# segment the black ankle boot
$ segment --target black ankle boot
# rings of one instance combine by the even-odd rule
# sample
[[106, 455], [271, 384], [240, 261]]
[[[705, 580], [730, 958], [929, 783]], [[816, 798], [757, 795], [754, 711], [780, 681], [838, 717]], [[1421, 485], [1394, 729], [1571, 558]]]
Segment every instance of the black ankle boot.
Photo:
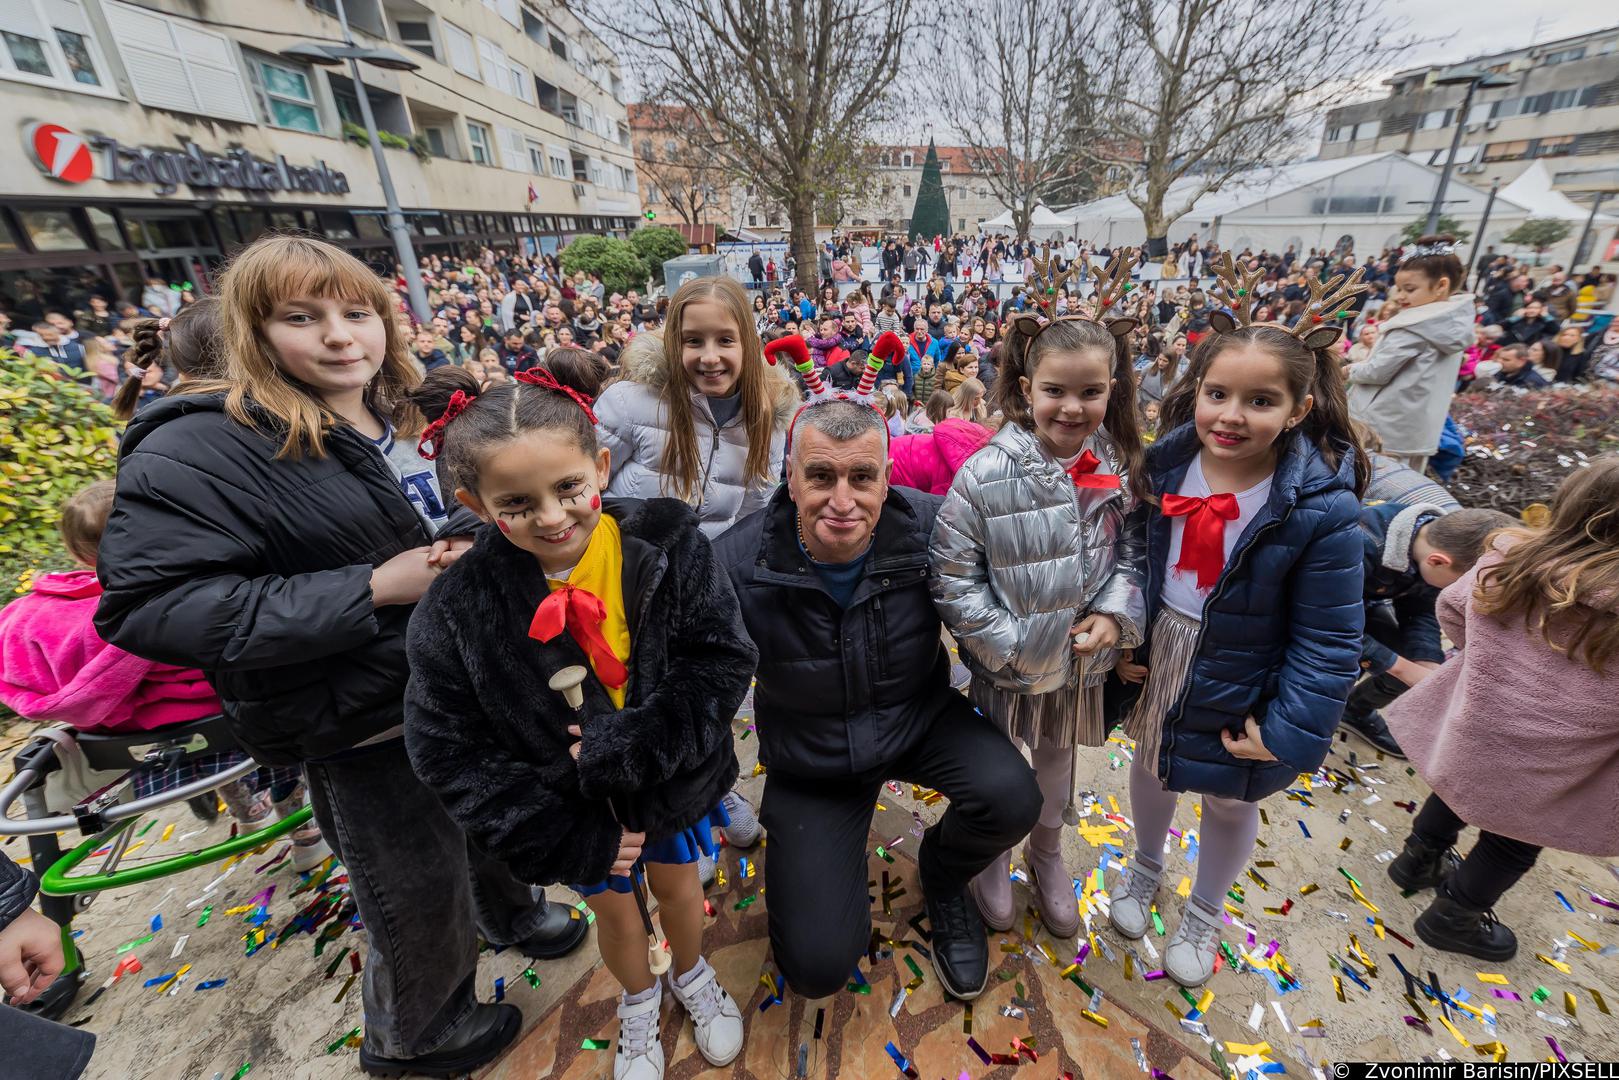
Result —
[[570, 953], [585, 941], [588, 933], [587, 919], [576, 917], [576, 911], [567, 905], [549, 901], [546, 915], [536, 930], [527, 938], [516, 945], [530, 959], [549, 960], [558, 959]]
[[366, 1074], [388, 1077], [415, 1075], [446, 1078], [462, 1076], [495, 1059], [515, 1040], [520, 1031], [522, 1018], [520, 1011], [513, 1004], [476, 1004], [472, 1013], [450, 1039], [430, 1054], [408, 1059], [390, 1059], [374, 1055], [363, 1045], [360, 1054], [360, 1070]]
[[1517, 940], [1512, 931], [1497, 921], [1493, 911], [1470, 908], [1451, 898], [1442, 884], [1437, 891], [1432, 904], [1416, 919], [1415, 928], [1419, 937], [1430, 946], [1446, 951], [1460, 953], [1493, 962], [1503, 962], [1513, 958], [1517, 950]]
[[1390, 878], [1404, 890], [1418, 891], [1436, 887], [1459, 867], [1460, 859], [1453, 849], [1430, 847], [1413, 834], [1405, 840], [1403, 853], [1389, 864], [1387, 872]]

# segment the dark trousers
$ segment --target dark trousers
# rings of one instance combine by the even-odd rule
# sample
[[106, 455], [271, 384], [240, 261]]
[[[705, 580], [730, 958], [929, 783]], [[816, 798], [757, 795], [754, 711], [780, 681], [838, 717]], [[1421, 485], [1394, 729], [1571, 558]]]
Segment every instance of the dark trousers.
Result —
[[964, 698], [938, 719], [911, 752], [870, 775], [845, 779], [806, 779], [772, 771], [767, 778], [760, 817], [769, 834], [766, 873], [770, 941], [777, 965], [794, 992], [812, 999], [832, 994], [845, 984], [868, 945], [872, 920], [868, 892], [868, 840], [874, 804], [886, 778], [938, 789], [950, 802], [943, 817], [925, 832], [918, 858], [923, 891], [937, 898], [962, 891], [969, 880], [1028, 833], [1038, 818], [1042, 800], [1032, 770], [1004, 733], [973, 711]]
[[[1477, 842], [1444, 886], [1451, 898], [1467, 907], [1479, 910], [1490, 909], [1536, 862], [1542, 847], [1481, 830]], [[1453, 846], [1466, 824], [1436, 793], [1429, 797], [1413, 821], [1412, 834], [1428, 846], [1442, 849]]]
[[544, 893], [516, 880], [505, 866], [473, 848], [434, 794], [416, 778], [400, 738], [306, 764], [310, 802], [324, 837], [348, 871], [351, 892], [368, 935], [363, 987], [366, 1042], [373, 1052], [387, 1058], [408, 1058], [430, 1053], [450, 1036], [473, 1010], [478, 931], [493, 945], [511, 945], [533, 933], [547, 914]]
[[[1362, 719], [1387, 706], [1408, 689], [1405, 683], [1386, 671], [1360, 680], [1351, 691], [1344, 709], [1345, 718]], [[1388, 603], [1368, 603], [1365, 607], [1365, 630], [1376, 640], [1398, 653], [1401, 646], [1399, 628]]]

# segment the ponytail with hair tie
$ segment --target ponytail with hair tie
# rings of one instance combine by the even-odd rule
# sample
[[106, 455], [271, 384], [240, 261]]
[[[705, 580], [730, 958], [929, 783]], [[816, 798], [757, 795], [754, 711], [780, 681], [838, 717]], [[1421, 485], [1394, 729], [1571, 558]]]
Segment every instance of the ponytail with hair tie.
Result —
[[431, 461], [437, 458], [442, 449], [443, 434], [450, 423], [458, 417], [470, 406], [477, 396], [458, 389], [453, 392], [442, 414], [426, 426], [418, 442], [417, 452], [423, 459]]

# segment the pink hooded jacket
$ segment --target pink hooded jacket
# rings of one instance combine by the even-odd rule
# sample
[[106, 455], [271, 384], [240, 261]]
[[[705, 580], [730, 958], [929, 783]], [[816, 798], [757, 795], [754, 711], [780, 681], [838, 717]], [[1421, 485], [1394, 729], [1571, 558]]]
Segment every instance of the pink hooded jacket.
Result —
[[219, 714], [220, 702], [200, 671], [145, 660], [104, 642], [94, 630], [93, 619], [102, 589], [93, 571], [80, 571], [38, 576], [31, 592], [0, 609], [0, 701], [27, 719], [65, 723], [82, 730], [110, 733], [149, 730]]
[[1606, 678], [1546, 645], [1539, 632], [1526, 629], [1521, 615], [1487, 616], [1476, 612], [1474, 596], [1479, 571], [1502, 561], [1493, 551], [1438, 596], [1437, 613], [1442, 630], [1462, 650], [1384, 709], [1389, 726], [1421, 778], [1468, 824], [1520, 841], [1564, 851], [1600, 856], [1619, 855], [1619, 702], [1612, 669]]
[[941, 496], [946, 494], [956, 473], [965, 461], [988, 443], [994, 433], [987, 428], [969, 421], [952, 418], [940, 422], [928, 433], [901, 436], [890, 441], [890, 454], [893, 464], [891, 483], [916, 489]]

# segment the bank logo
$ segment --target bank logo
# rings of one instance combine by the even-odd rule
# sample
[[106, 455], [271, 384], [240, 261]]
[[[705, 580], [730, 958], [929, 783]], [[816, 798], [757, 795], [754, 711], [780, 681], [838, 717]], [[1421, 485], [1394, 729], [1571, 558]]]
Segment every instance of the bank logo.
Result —
[[59, 125], [47, 123], [39, 123], [32, 126], [26, 137], [42, 170], [55, 179], [65, 183], [78, 184], [91, 179], [94, 173], [94, 160], [92, 150], [85, 138]]

